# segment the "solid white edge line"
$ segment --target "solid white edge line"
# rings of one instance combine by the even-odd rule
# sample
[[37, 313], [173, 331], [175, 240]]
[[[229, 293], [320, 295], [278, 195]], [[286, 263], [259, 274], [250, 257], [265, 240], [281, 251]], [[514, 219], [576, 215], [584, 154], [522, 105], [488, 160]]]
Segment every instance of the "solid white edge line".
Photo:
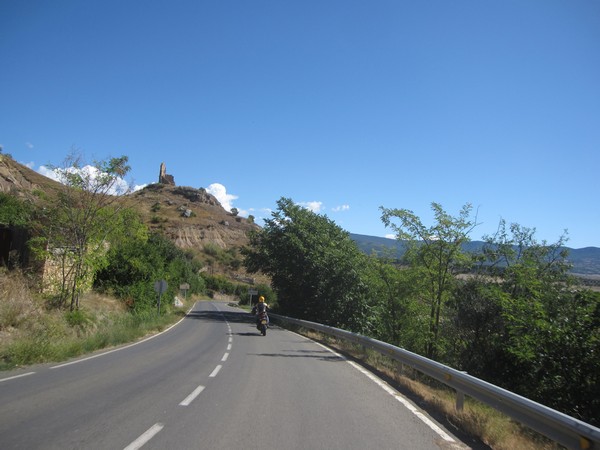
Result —
[[156, 334], [137, 342], [130, 344], [108, 351], [95, 355], [73, 361], [66, 363], [50, 367], [50, 369], [56, 369], [75, 364], [110, 354], [111, 353], [126, 349], [145, 342], [150, 340], [167, 332], [176, 326], [184, 320], [189, 314], [194, 307], [196, 303], [195, 303], [186, 314], [182, 319], [161, 332]]
[[209, 376], [210, 377], [216, 377], [217, 373], [218, 374], [222, 367], [222, 365], [217, 365], [215, 369], [213, 371]]
[[185, 406], [189, 406], [194, 399], [205, 389], [205, 387], [200, 385], [187, 397], [178, 405]]
[[228, 357], [229, 357], [229, 353], [225, 353], [221, 361], [223, 362], [227, 361]]
[[340, 357], [353, 367], [365, 375], [406, 407], [410, 411], [443, 439], [448, 442], [455, 442], [455, 440], [434, 422], [419, 410], [410, 402], [406, 399], [398, 392], [374, 374], [365, 369], [365, 368], [354, 362], [349, 360], [342, 355], [338, 353], [326, 346], [317, 342], [313, 341], [319, 346], [329, 351], [338, 357]]
[[136, 450], [140, 449], [143, 445], [153, 438], [156, 434], [162, 430], [165, 424], [160, 423], [156, 423], [139, 437], [125, 448], [124, 450]]
[[30, 372], [26, 373], [9, 377], [1, 379], [0, 378], [0, 382], [2, 382], [19, 378], [35, 374], [35, 372]]
[[447, 442], [455, 442], [455, 440], [430, 419], [421, 412], [411, 403], [403, 397], [399, 393], [386, 383], [358, 364], [352, 361], [346, 361], [352, 366], [370, 379], [401, 403], [428, 426]]

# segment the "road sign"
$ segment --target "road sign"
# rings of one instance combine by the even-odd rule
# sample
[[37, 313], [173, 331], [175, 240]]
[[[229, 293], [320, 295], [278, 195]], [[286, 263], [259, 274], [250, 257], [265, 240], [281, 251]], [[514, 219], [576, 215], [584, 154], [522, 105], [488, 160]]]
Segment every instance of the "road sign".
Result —
[[154, 284], [154, 288], [155, 290], [159, 295], [165, 293], [168, 287], [168, 286], [167, 282], [164, 280], [160, 280], [162, 281], [156, 281]]
[[249, 289], [248, 292], [249, 295], [258, 295], [258, 290], [253, 289]]
[[188, 290], [190, 289], [190, 285], [188, 283], [184, 283], [180, 285], [179, 289], [182, 290]]

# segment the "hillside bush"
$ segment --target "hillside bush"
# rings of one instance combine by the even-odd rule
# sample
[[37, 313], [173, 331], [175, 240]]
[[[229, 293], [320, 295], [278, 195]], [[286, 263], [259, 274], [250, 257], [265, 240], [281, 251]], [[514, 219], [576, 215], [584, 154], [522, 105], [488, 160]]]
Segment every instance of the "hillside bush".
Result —
[[179, 286], [184, 283], [190, 284], [189, 294], [198, 294], [204, 292], [205, 286], [204, 280], [197, 274], [200, 268], [199, 264], [192, 259], [189, 252], [187, 253], [176, 247], [170, 240], [159, 234], [154, 233], [145, 238], [124, 240], [111, 248], [108, 255], [109, 265], [103, 270], [96, 274], [95, 286], [102, 291], [111, 292], [126, 303], [131, 310], [137, 313], [155, 308], [158, 300], [158, 295], [153, 287], [156, 282], [163, 280], [167, 281], [168, 288], [161, 302], [161, 306], [168, 307], [170, 302], [163, 300], [174, 298], [179, 292]]

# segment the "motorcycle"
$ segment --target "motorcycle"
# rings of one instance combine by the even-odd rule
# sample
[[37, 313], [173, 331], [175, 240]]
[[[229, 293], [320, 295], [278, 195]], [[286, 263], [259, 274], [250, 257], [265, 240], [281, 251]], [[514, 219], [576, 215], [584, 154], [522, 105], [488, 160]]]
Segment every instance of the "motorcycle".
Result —
[[266, 336], [266, 331], [268, 327], [268, 322], [269, 324], [267, 313], [265, 312], [260, 312], [259, 314], [258, 312], [257, 324], [257, 328], [261, 333], [264, 336]]

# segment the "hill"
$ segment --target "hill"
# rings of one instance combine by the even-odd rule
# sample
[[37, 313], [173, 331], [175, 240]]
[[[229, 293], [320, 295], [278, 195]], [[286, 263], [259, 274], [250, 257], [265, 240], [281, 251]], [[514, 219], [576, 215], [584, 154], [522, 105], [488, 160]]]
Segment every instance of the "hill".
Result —
[[14, 161], [10, 156], [6, 155], [0, 154], [0, 192], [13, 195], [23, 199], [29, 200], [39, 204], [41, 202], [39, 193], [51, 194], [62, 185], [59, 183], [38, 173], [31, 169]]
[[[569, 252], [568, 259], [573, 266], [571, 273], [581, 275], [585, 278], [595, 278], [595, 276], [600, 276], [600, 248], [594, 247], [588, 247], [579, 249], [567, 248]], [[380, 255], [387, 254], [393, 258], [401, 258], [405, 251], [403, 242], [391, 239], [357, 234], [350, 234], [350, 236], [357, 244], [362, 251], [368, 254], [375, 253]], [[476, 252], [480, 251], [484, 244], [482, 241], [472, 241], [464, 245], [464, 250], [468, 252]]]
[[[179, 247], [189, 251], [201, 260], [210, 265], [213, 272], [230, 272], [229, 268], [223, 266], [223, 253], [229, 251], [228, 262], [236, 258], [237, 249], [247, 244], [247, 231], [258, 228], [252, 221], [235, 215], [224, 209], [217, 199], [202, 188], [182, 187], [171, 184], [155, 183], [126, 196], [120, 196], [118, 200], [137, 211], [146, 225], [151, 229], [162, 233]], [[8, 155], [0, 155], [0, 191], [30, 201], [37, 207], [43, 207], [45, 199], [51, 197], [59, 188], [65, 188], [62, 184], [42, 175], [15, 161]]]
[[201, 250], [207, 244], [214, 245], [225, 250], [240, 247], [248, 243], [247, 235], [248, 231], [259, 227], [245, 218], [237, 216], [225, 210], [215, 197], [202, 188], [182, 187], [157, 183], [148, 186], [128, 196], [127, 200], [141, 215], [145, 223], [152, 229], [162, 232], [180, 248]]

